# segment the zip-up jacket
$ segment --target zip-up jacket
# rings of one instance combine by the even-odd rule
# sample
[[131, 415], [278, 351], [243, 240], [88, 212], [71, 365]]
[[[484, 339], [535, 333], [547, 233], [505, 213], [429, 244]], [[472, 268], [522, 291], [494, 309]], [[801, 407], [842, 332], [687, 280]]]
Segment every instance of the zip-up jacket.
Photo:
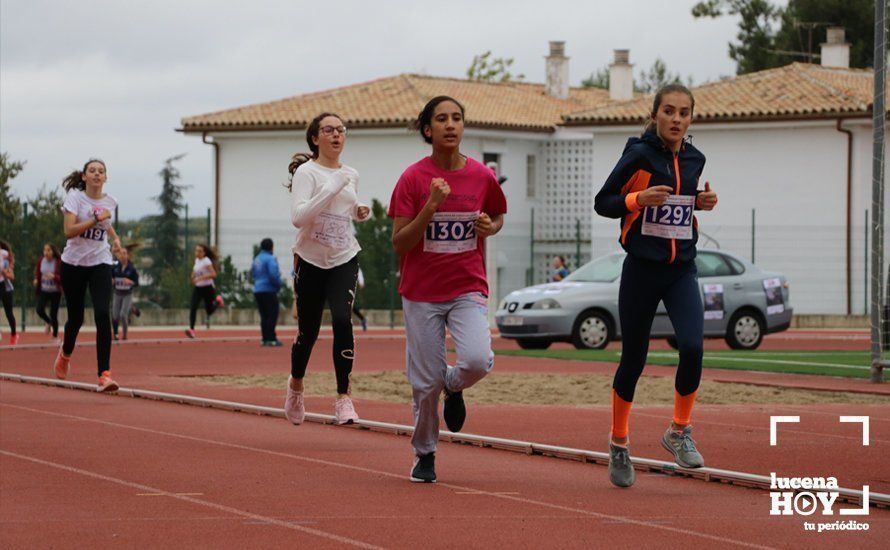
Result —
[[[639, 137], [630, 138], [620, 159], [595, 199], [595, 211], [602, 216], [621, 220], [619, 242], [626, 251], [638, 258], [667, 263], [691, 261], [695, 258], [698, 235], [698, 225], [694, 215], [692, 219], [692, 239], [685, 240], [671, 239], [642, 234], [641, 230], [645, 208], [637, 204], [637, 195], [647, 188], [662, 185], [672, 187], [674, 195], [698, 195], [697, 184], [705, 164], [705, 156], [689, 142], [685, 140], [676, 156], [652, 130]], [[699, 209], [696, 202], [693, 209]]]
[[276, 257], [270, 252], [262, 249], [254, 259], [252, 266], [252, 275], [254, 282], [254, 293], [277, 293], [280, 289], [282, 284], [279, 265]]

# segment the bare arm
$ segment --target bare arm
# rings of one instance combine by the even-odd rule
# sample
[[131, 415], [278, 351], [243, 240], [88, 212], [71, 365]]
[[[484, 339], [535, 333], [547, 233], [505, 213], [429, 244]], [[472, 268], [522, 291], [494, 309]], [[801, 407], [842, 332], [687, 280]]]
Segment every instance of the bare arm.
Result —
[[438, 208], [450, 193], [450, 187], [443, 178], [435, 178], [431, 181], [429, 198], [419, 213], [412, 219], [405, 217], [395, 217], [393, 227], [392, 242], [396, 253], [400, 256], [407, 254], [421, 239], [427, 226], [432, 219]]
[[[76, 213], [66, 211], [64, 214], [63, 223], [64, 231], [66, 238], [70, 239], [79, 236], [85, 231], [97, 225], [96, 219], [92, 218], [79, 223], [76, 220]], [[104, 210], [102, 214], [108, 213], [108, 216], [104, 218], [100, 217], [100, 221], [110, 216], [109, 210]]]
[[116, 254], [121, 250], [121, 243], [119, 237], [111, 224], [108, 224], [108, 232], [111, 238], [112, 252]]

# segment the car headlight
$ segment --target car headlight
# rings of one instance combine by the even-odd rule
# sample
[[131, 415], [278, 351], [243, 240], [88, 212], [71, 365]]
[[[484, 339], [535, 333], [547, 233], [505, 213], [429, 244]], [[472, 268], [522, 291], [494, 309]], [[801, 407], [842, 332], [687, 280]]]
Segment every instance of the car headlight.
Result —
[[561, 308], [561, 306], [556, 300], [548, 298], [536, 302], [532, 305], [531, 309], [539, 309], [543, 310], [556, 309]]

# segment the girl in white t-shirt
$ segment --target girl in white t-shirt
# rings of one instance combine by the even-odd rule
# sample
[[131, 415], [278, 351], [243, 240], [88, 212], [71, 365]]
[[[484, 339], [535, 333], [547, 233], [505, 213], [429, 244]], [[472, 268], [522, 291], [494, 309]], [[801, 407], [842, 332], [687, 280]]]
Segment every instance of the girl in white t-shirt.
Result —
[[97, 159], [89, 159], [81, 171], [75, 170], [64, 179], [62, 184], [67, 193], [62, 209], [64, 217], [63, 225], [67, 241], [61, 257], [61, 281], [66, 300], [68, 317], [64, 331], [64, 340], [55, 362], [54, 369], [56, 377], [63, 379], [67, 377], [78, 334], [83, 322], [86, 292], [88, 288], [91, 295], [95, 317], [98, 382], [98, 392], [117, 391], [118, 385], [111, 377], [110, 359], [112, 334], [111, 319], [112, 278], [111, 271], [113, 260], [112, 253], [121, 250], [120, 241], [111, 223], [111, 213], [118, 204], [114, 198], [103, 191], [107, 178], [105, 162]]
[[286, 418], [296, 425], [304, 420], [303, 380], [312, 350], [317, 338], [326, 300], [329, 305], [334, 336], [333, 355], [338, 395], [334, 405], [336, 423], [341, 424], [353, 423], [358, 418], [350, 397], [350, 379], [354, 356], [354, 338], [351, 317], [356, 288], [359, 246], [353, 234], [352, 221], [366, 221], [370, 216], [370, 209], [359, 202], [357, 194], [359, 175], [356, 170], [341, 163], [340, 156], [346, 141], [346, 129], [340, 117], [331, 113], [322, 113], [314, 118], [308, 126], [306, 136], [312, 155], [299, 154], [294, 156], [290, 165], [292, 200], [291, 213], [292, 223], [299, 231], [293, 251], [295, 255], [295, 290], [299, 331], [291, 352], [291, 376], [289, 380], [285, 405]]
[[0, 298], [10, 329], [10, 345], [16, 345], [19, 341], [13, 307], [13, 287], [12, 282], [14, 279], [14, 256], [8, 243], [4, 241], [0, 240]]
[[196, 338], [195, 327], [199, 303], [203, 300], [208, 318], [220, 307], [224, 307], [223, 298], [217, 294], [213, 284], [214, 280], [217, 275], [216, 267], [217, 259], [215, 252], [207, 244], [198, 244], [195, 249], [195, 261], [191, 277], [193, 289], [190, 305], [190, 327], [185, 332], [189, 338]]

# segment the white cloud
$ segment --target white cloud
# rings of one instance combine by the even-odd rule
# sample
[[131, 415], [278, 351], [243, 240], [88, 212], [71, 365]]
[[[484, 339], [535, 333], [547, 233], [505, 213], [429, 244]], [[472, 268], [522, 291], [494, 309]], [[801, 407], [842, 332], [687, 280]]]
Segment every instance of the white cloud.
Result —
[[109, 164], [109, 190], [122, 201], [121, 214], [131, 218], [156, 210], [149, 198], [160, 188], [156, 174], [165, 158], [185, 151], [189, 155], [179, 164], [185, 182], [194, 186], [186, 195], [194, 211], [205, 209], [211, 202], [212, 157], [209, 146], [174, 131], [181, 117], [355, 83], [407, 71], [461, 77], [475, 54], [491, 49], [495, 56], [515, 58], [514, 69], [531, 81], [542, 81], [548, 40], [566, 40], [573, 84], [610, 62], [614, 48], [629, 48], [637, 69], [649, 67], [656, 57], [664, 58], [670, 70], [692, 76], [698, 82], [735, 72], [727, 53], [727, 43], [736, 33], [733, 19], [696, 20], [689, 14], [693, 1], [638, 0], [634, 2], [520, 1], [487, 1], [455, 0], [449, 3], [401, 0], [374, 2], [347, 0], [335, 3], [296, 1], [213, 2], [209, 0], [79, 1], [3, 0], [0, 8], [0, 149], [29, 162], [15, 184], [18, 194], [31, 196], [43, 182], [54, 183], [91, 156], [102, 156]]

